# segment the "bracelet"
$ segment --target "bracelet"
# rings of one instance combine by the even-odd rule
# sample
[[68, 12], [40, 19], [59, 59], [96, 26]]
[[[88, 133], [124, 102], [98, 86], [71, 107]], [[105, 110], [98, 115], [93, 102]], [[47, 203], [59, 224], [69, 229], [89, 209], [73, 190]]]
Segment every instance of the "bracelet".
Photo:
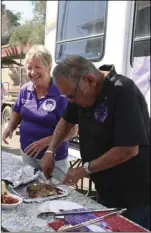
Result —
[[46, 150], [47, 151], [44, 153], [49, 153], [55, 156], [55, 153], [54, 152], [50, 150]]

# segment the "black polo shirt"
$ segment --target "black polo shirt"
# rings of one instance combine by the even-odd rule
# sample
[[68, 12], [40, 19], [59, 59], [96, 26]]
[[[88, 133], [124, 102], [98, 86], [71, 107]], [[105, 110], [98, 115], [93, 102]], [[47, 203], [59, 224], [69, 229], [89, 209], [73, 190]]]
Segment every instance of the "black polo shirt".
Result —
[[110, 206], [123, 206], [127, 207], [149, 203], [149, 174], [150, 152], [150, 148], [149, 144], [150, 140], [150, 135], [149, 131], [150, 127], [148, 109], [143, 95], [132, 80], [124, 76], [117, 74], [113, 66], [104, 65], [99, 69], [106, 71], [110, 71], [104, 82], [103, 87], [96, 101], [95, 105], [89, 108], [84, 108], [73, 103], [74, 104], [69, 103], [63, 118], [68, 122], [79, 125], [80, 149], [82, 160], [84, 162], [94, 160], [112, 148], [117, 147], [139, 145], [139, 154], [128, 161], [109, 169], [94, 173], [91, 176], [97, 190], [103, 200]]

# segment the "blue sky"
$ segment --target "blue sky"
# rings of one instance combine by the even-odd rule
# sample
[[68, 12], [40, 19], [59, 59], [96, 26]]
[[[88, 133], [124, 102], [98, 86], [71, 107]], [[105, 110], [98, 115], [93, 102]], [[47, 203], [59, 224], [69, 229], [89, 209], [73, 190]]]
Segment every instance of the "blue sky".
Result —
[[19, 22], [21, 23], [25, 22], [27, 20], [31, 20], [33, 17], [32, 9], [32, 5], [31, 1], [3, 1], [3, 3], [7, 6], [5, 7], [13, 12], [13, 13], [20, 12], [22, 13], [22, 20]]

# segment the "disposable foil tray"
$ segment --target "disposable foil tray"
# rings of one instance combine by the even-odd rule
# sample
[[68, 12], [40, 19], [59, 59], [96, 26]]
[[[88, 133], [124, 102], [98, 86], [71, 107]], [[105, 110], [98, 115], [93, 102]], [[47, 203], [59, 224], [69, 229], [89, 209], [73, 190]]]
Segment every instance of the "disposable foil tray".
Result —
[[22, 184], [19, 186], [15, 188], [14, 188], [10, 186], [8, 188], [9, 191], [13, 193], [22, 197], [24, 202], [28, 203], [37, 202], [49, 201], [50, 200], [62, 198], [67, 196], [68, 194], [68, 193], [67, 189], [63, 186], [61, 185], [57, 186], [57, 190], [58, 188], [61, 192], [61, 194], [53, 195], [45, 197], [41, 197], [31, 198], [28, 196], [27, 187], [30, 185], [28, 184], [37, 183], [38, 185], [39, 181], [38, 180], [34, 180], [36, 181], [33, 181], [27, 184]]

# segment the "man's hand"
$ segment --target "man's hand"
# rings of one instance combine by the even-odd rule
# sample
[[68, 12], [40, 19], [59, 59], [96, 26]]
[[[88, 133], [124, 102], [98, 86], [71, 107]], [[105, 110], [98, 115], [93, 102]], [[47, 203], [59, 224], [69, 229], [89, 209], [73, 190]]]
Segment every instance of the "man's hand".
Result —
[[43, 171], [46, 178], [49, 179], [52, 177], [52, 173], [55, 167], [55, 157], [54, 155], [49, 153], [45, 153], [45, 154], [40, 161], [40, 167], [42, 168], [42, 172]]
[[88, 176], [88, 174], [82, 166], [80, 167], [74, 168], [70, 168], [67, 173], [62, 183], [65, 184], [73, 183], [77, 183], [79, 179], [81, 179]]
[[41, 151], [48, 146], [47, 138], [44, 138], [38, 141], [36, 141], [32, 143], [27, 147], [26, 147], [24, 151], [28, 156], [32, 156], [32, 157], [36, 158]]
[[8, 128], [4, 131], [2, 139], [5, 144], [9, 144], [7, 140], [5, 140], [9, 137], [11, 139], [13, 134], [13, 130], [12, 130]]

